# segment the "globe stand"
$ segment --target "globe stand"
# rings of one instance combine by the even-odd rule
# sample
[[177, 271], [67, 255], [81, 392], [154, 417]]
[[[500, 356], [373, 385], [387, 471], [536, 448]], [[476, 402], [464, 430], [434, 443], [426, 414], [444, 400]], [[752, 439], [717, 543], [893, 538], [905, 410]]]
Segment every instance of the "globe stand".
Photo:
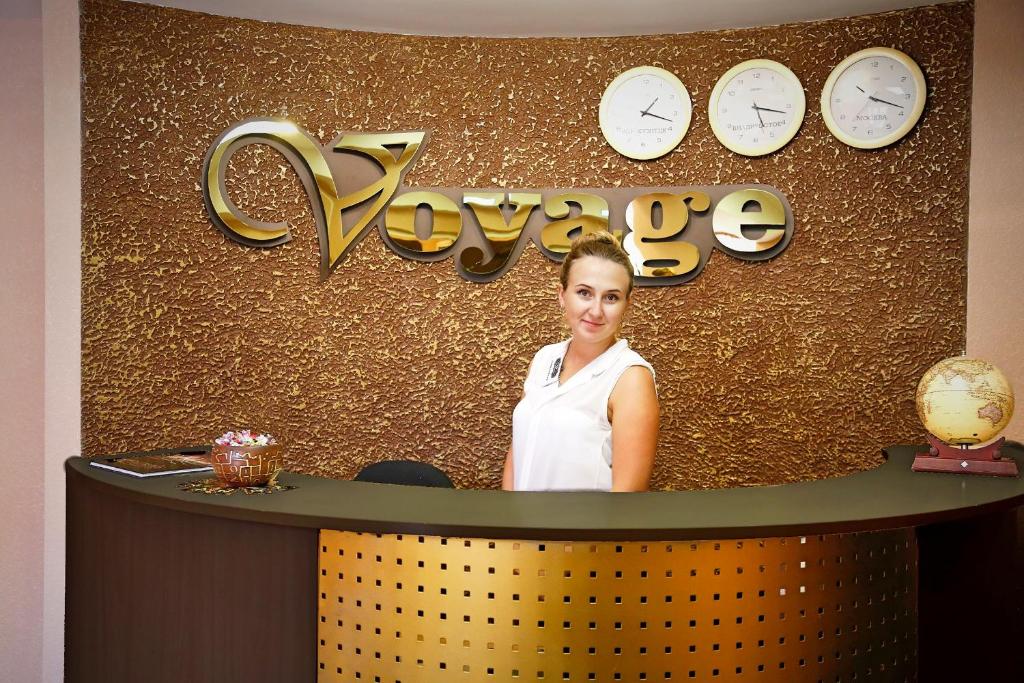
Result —
[[930, 434], [925, 434], [931, 446], [927, 454], [921, 453], [917, 455], [912, 467], [912, 471], [935, 472], [949, 472], [1003, 476], [1019, 476], [1016, 462], [1009, 458], [1001, 458], [1000, 450], [1005, 441], [1005, 437], [1001, 437], [996, 441], [980, 448], [972, 449], [965, 446], [959, 448], [949, 445]]

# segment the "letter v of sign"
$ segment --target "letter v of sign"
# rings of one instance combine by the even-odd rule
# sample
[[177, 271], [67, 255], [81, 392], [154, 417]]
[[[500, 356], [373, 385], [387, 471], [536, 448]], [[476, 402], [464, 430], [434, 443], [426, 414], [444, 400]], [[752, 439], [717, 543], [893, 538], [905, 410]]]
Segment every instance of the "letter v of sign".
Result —
[[[288, 120], [268, 117], [245, 120], [228, 128], [211, 144], [204, 163], [201, 184], [205, 203], [211, 219], [230, 239], [249, 246], [273, 247], [292, 240], [288, 223], [258, 221], [243, 213], [229, 198], [225, 185], [225, 174], [231, 156], [239, 149], [250, 144], [266, 144], [280, 152], [293, 167], [308, 196], [317, 228], [320, 254], [320, 274], [323, 281], [366, 233], [370, 225], [395, 194], [405, 173], [420, 153], [426, 133], [422, 131], [387, 133], [342, 133], [325, 148], [338, 154], [355, 153], [376, 163], [376, 172], [384, 174], [375, 180], [359, 177], [348, 178], [334, 172], [322, 146], [304, 130]], [[343, 223], [343, 212], [369, 201], [373, 201], [347, 229]], [[357, 187], [344, 195], [339, 192], [339, 185]], [[392, 148], [398, 148], [397, 156], [392, 152]]]

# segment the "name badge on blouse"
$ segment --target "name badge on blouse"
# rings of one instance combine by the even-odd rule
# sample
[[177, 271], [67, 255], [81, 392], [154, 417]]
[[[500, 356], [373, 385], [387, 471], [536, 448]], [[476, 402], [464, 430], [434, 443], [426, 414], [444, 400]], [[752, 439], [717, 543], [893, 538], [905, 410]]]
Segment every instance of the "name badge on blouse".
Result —
[[546, 386], [558, 380], [563, 358], [557, 357], [551, 363], [542, 385]]

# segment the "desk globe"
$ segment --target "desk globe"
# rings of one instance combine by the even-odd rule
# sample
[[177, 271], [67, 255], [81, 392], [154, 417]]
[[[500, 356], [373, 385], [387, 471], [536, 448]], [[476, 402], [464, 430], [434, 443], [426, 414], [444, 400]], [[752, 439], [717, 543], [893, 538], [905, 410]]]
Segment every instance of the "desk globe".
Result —
[[1004, 375], [992, 364], [984, 360], [964, 357], [954, 357], [940, 361], [926, 371], [918, 385], [915, 398], [918, 414], [927, 431], [931, 448], [927, 456], [921, 455], [915, 461], [913, 469], [920, 471], [948, 471], [1015, 476], [1018, 469], [1013, 461], [1000, 459], [999, 450], [1005, 439], [974, 450], [969, 446], [993, 439], [1005, 428], [1012, 416], [1014, 408], [1013, 390]]

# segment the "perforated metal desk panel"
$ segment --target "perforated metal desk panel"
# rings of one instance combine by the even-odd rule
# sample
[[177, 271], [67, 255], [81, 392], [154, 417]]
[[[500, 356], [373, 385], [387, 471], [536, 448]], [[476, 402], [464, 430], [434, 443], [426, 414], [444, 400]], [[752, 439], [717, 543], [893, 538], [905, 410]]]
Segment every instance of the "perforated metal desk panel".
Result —
[[[83, 612], [107, 611], [100, 596], [89, 596], [88, 573], [115, 572], [93, 557], [79, 575], [71, 556], [90, 556], [86, 543], [73, 553], [72, 533], [86, 540], [119, 521], [93, 516], [88, 527], [75, 527], [73, 496], [122, 501], [116, 516], [153, 514], [162, 532], [187, 524], [190, 544], [210, 526], [223, 525], [210, 555], [263, 583], [259, 593], [290, 591], [288, 599], [267, 609], [288, 612], [277, 622], [304, 624], [283, 628], [277, 639], [291, 639], [287, 678], [278, 669], [217, 670], [217, 675], [246, 676], [246, 680], [384, 681], [845, 680], [870, 676], [880, 680], [918, 680], [957, 665], [941, 644], [943, 624], [977, 618], [980, 634], [995, 624], [1012, 624], [1019, 613], [1020, 582], [996, 605], [965, 595], [960, 610], [944, 591], [985, 568], [957, 560], [964, 538], [983, 539], [974, 552], [1006, 553], [1013, 508], [1024, 501], [1023, 480], [910, 472], [915, 447], [892, 447], [882, 467], [842, 478], [758, 488], [636, 494], [567, 493], [545, 494], [431, 489], [338, 481], [287, 473], [279, 480], [299, 488], [270, 496], [203, 496], [178, 490], [182, 476], [138, 480], [92, 468], [82, 459], [69, 459], [69, 680], [132, 680], [130, 661], [111, 667], [100, 632], [123, 638], [125, 623], [76, 626]], [[227, 551], [233, 528], [255, 540], [275, 529], [285, 557], [267, 578], [259, 575], [260, 559], [245, 555], [251, 543]], [[202, 667], [170, 658], [159, 667], [172, 680], [218, 680], [212, 672], [224, 663], [211, 654]], [[215, 600], [236, 585], [196, 577]], [[206, 622], [188, 627], [201, 651]], [[990, 671], [1001, 676], [1011, 664], [989, 658]], [[223, 635], [225, 616], [215, 612], [211, 629]], [[220, 634], [221, 648], [252, 647], [252, 639], [231, 645]], [[920, 565], [944, 567], [918, 578]], [[130, 552], [140, 572], [150, 561]], [[1004, 451], [1021, 462], [1022, 451], [1008, 446]], [[916, 526], [942, 530], [930, 539]], [[145, 604], [148, 588], [140, 586], [136, 599]]]

